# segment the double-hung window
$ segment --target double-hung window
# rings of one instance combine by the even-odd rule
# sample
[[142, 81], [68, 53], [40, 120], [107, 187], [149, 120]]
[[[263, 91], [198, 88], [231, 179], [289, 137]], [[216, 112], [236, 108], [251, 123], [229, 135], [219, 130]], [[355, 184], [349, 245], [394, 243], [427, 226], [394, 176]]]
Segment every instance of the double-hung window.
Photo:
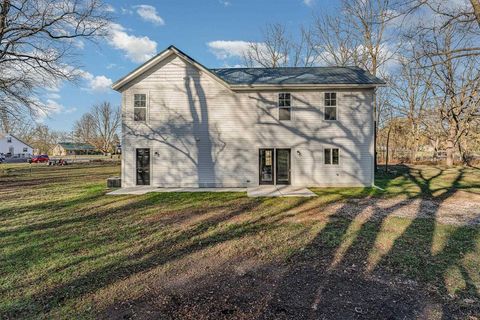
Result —
[[12, 143], [12, 139], [9, 135], [7, 138], [7, 143]]
[[291, 94], [289, 93], [279, 93], [278, 98], [278, 119], [281, 121], [286, 121], [291, 120]]
[[337, 97], [335, 92], [326, 92], [324, 98], [324, 119], [327, 120], [337, 120]]
[[146, 94], [134, 94], [134, 121], [145, 122], [146, 122], [147, 116], [147, 99]]
[[328, 148], [324, 149], [324, 163], [330, 165], [338, 165], [339, 163], [339, 149], [337, 148]]

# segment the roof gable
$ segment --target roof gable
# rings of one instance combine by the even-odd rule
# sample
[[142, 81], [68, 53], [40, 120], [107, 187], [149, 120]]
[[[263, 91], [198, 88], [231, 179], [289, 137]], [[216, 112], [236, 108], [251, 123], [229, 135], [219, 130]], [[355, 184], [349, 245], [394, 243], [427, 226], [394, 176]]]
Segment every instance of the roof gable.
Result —
[[131, 72], [122, 78], [116, 81], [112, 86], [113, 89], [117, 91], [123, 91], [122, 88], [153, 67], [173, 54], [177, 55], [180, 58], [184, 61], [190, 64], [209, 75], [214, 79], [223, 85], [224, 87], [229, 88], [229, 85], [221, 78], [209, 69], [204, 66], [174, 46], [172, 45], [135, 69]]
[[33, 149], [34, 148], [30, 145], [26, 143], [20, 139], [13, 135], [8, 133], [0, 133], [0, 139], [7, 138], [5, 137], [9, 136], [13, 138], [24, 145], [28, 147]]

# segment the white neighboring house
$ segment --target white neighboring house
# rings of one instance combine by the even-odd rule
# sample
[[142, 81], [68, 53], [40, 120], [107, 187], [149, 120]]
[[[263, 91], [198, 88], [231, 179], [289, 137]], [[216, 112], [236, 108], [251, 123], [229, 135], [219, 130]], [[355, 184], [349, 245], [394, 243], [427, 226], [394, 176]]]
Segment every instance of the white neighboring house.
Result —
[[13, 135], [8, 133], [0, 133], [0, 153], [6, 156], [17, 157], [30, 157], [33, 153], [33, 147], [27, 144], [19, 139]]
[[122, 187], [149, 185], [160, 187], [246, 187], [264, 184], [289, 184], [297, 186], [371, 186], [374, 180], [374, 123], [373, 100], [376, 87], [384, 85], [383, 81], [356, 67], [266, 68], [242, 68], [208, 69], [175, 47], [171, 46], [112, 85], [122, 96]]

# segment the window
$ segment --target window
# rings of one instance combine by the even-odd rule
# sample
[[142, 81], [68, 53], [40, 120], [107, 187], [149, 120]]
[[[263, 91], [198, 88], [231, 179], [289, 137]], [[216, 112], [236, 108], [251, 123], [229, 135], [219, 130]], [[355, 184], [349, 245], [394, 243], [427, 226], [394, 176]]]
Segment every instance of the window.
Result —
[[289, 93], [279, 93], [278, 98], [278, 102], [279, 112], [278, 117], [279, 115], [279, 120], [283, 121], [287, 120], [285, 121], [291, 120], [291, 94]]
[[28, 148], [26, 147], [24, 147], [23, 150], [24, 153], [28, 152]]
[[139, 121], [146, 122], [147, 110], [146, 94], [134, 94], [134, 121]]
[[339, 149], [337, 148], [332, 148], [334, 149], [326, 148], [328, 149], [324, 149], [324, 162], [325, 164], [329, 164], [338, 165], [339, 163]]
[[324, 119], [327, 120], [336, 120], [337, 118], [337, 104], [336, 93], [325, 93], [325, 101], [324, 105], [325, 105]]
[[12, 141], [12, 139], [9, 135], [7, 138], [7, 143], [11, 143]]

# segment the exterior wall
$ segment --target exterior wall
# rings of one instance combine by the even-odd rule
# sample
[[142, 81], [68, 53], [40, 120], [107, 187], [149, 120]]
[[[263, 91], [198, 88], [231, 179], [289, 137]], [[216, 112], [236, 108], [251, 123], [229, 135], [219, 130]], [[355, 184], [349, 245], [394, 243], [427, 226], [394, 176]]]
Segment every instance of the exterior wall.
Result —
[[[0, 138], [0, 153], [6, 154], [10, 152], [10, 148], [14, 147], [13, 148], [13, 152], [12, 156], [21, 157], [28, 157], [32, 155], [33, 153], [33, 149], [15, 137], [8, 134], [6, 134], [6, 135]], [[11, 142], [7, 142], [7, 137], [11, 137]], [[26, 151], [24, 151], [24, 148], [26, 148]]]
[[[122, 187], [135, 186], [135, 148], [151, 148], [151, 185], [156, 186], [224, 186], [229, 187], [254, 186], [259, 184], [258, 148], [291, 148], [291, 184], [301, 186], [363, 186], [373, 184], [373, 130], [372, 89], [307, 90], [287, 90], [281, 92], [290, 92], [292, 97], [292, 121], [278, 121], [277, 98], [279, 91], [266, 91], [232, 92], [210, 76], [200, 71], [174, 54], [122, 89], [122, 129], [123, 133], [122, 172]], [[133, 97], [135, 93], [147, 93], [148, 108], [147, 123], [133, 122]], [[323, 121], [324, 92], [337, 92], [337, 121]], [[324, 148], [340, 148], [340, 165], [324, 165]]]
[[55, 156], [66, 156], [67, 154], [66, 150], [61, 146], [60, 145], [56, 145], [52, 150], [52, 155]]

